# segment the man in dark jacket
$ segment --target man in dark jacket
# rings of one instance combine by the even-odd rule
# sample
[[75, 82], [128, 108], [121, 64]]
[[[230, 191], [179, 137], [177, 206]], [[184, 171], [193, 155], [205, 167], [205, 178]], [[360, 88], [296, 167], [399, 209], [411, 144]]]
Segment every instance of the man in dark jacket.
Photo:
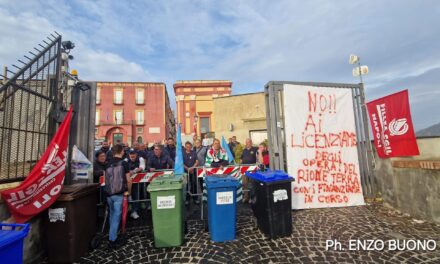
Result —
[[[138, 152], [133, 148], [128, 151], [128, 158], [124, 160], [127, 162], [131, 174], [134, 174], [139, 173], [145, 170], [146, 166], [145, 164], [145, 160], [141, 157], [139, 157]], [[133, 185], [131, 198], [134, 200], [141, 200], [141, 199], [146, 197], [145, 189], [146, 191], [145, 183], [138, 183], [134, 185]], [[138, 219], [139, 217], [138, 211], [140, 206], [139, 202], [134, 202], [133, 204], [132, 202], [132, 207], [130, 217], [134, 219]]]
[[100, 150], [96, 152], [95, 156], [95, 160], [93, 166], [93, 179], [94, 183], [99, 183], [99, 181], [100, 177], [104, 175], [104, 172], [107, 166], [106, 153], [103, 151]]
[[[241, 164], [256, 164], [257, 160], [257, 148], [253, 146], [253, 144], [252, 140], [248, 138], [245, 143], [245, 147], [242, 154], [240, 161]], [[243, 183], [243, 187], [244, 189], [248, 189], [251, 187], [249, 183], [249, 178], [248, 180], [247, 176], [243, 175], [243, 180], [242, 178]], [[244, 196], [243, 201], [245, 203], [249, 200], [249, 196], [248, 192], [244, 192]]]
[[[131, 187], [132, 183], [131, 178], [131, 174], [127, 162], [123, 160], [123, 155], [124, 151], [122, 145], [117, 144], [113, 147], [113, 151], [114, 155], [112, 161], [108, 165], [104, 174], [105, 178], [107, 174], [112, 175], [112, 179], [119, 179], [123, 181], [125, 188], [121, 192], [117, 193], [107, 193], [107, 201], [109, 212], [109, 246], [113, 248], [121, 246], [125, 241], [118, 239], [118, 231], [121, 220], [122, 213], [122, 209], [123, 197], [131, 195]], [[112, 181], [108, 182], [106, 181], [106, 191], [113, 189], [112, 185]], [[116, 189], [120, 186], [118, 182], [118, 185], [113, 185]]]
[[163, 150], [161, 145], [154, 145], [153, 155], [150, 155], [147, 165], [148, 170], [151, 172], [159, 170], [172, 169], [174, 166], [174, 161], [168, 156], [162, 153], [162, 149]]
[[142, 143], [139, 144], [139, 149], [137, 151], [139, 157], [141, 157], [146, 161], [148, 160], [149, 152], [146, 146], [146, 144]]
[[194, 150], [196, 153], [197, 158], [198, 162], [198, 166], [204, 166], [206, 157], [207, 150], [208, 148], [202, 145], [202, 143], [200, 139], [196, 139], [194, 145]]
[[[100, 183], [100, 178], [104, 176], [104, 173], [107, 167], [108, 163], [106, 159], [106, 154], [104, 151], [98, 150], [95, 155], [95, 160], [93, 164], [93, 182], [96, 183]], [[100, 190], [98, 195], [98, 199], [100, 204], [105, 203], [105, 194], [103, 188], [100, 187]]]
[[103, 141], [101, 144], [101, 148], [97, 151], [103, 151], [101, 152], [107, 153], [110, 149], [109, 143], [107, 141]]
[[[197, 177], [196, 168], [198, 165], [197, 155], [196, 152], [192, 149], [192, 145], [188, 140], [185, 144], [185, 149], [183, 152], [183, 160], [185, 172], [188, 174], [190, 191], [193, 195], [197, 193]], [[201, 202], [195, 197], [197, 196], [193, 196], [195, 204], [199, 204]]]
[[168, 138], [167, 143], [167, 147], [166, 145], [165, 150], [173, 161], [175, 161], [176, 151], [176, 147], [175, 142], [173, 138]]

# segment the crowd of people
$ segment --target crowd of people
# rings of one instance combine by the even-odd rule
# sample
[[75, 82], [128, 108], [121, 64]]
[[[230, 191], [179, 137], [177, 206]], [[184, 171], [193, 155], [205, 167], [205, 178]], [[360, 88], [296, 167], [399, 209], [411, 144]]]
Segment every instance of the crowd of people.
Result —
[[[134, 143], [131, 148], [127, 145], [118, 142], [111, 147], [107, 141], [102, 142], [101, 148], [96, 152], [93, 168], [94, 181], [99, 182], [100, 177], [104, 176], [106, 184], [105, 188], [107, 205], [109, 210], [109, 221], [110, 225], [109, 238], [110, 247], [117, 247], [122, 243], [117, 238], [117, 234], [122, 212], [122, 203], [124, 195], [136, 200], [149, 199], [149, 195], [146, 191], [146, 183], [140, 183], [133, 189], [131, 176], [140, 172], [152, 172], [160, 170], [173, 169], [175, 161], [177, 147], [174, 138], [169, 138], [163, 142], [155, 142], [150, 149], [145, 143]], [[184, 170], [188, 175], [188, 181], [189, 193], [194, 194], [201, 193], [203, 179], [197, 179], [196, 167], [224, 167], [230, 165], [228, 153], [222, 146], [219, 139], [211, 139], [205, 136], [203, 140], [197, 137], [193, 137], [193, 142], [187, 141], [182, 148]], [[235, 137], [230, 138], [228, 146], [236, 164], [258, 164], [263, 167], [269, 167], [269, 156], [267, 145], [263, 142], [258, 147], [254, 146], [251, 139], [247, 138], [243, 147]], [[131, 203], [130, 218], [139, 219], [139, 206], [145, 206], [148, 210], [152, 208], [150, 203]], [[193, 194], [192, 199], [195, 204], [200, 204], [201, 197]], [[191, 195], [189, 194], [184, 204], [191, 202]], [[247, 178], [243, 176], [243, 185], [246, 189]], [[244, 202], [248, 200], [247, 193], [245, 193]]]

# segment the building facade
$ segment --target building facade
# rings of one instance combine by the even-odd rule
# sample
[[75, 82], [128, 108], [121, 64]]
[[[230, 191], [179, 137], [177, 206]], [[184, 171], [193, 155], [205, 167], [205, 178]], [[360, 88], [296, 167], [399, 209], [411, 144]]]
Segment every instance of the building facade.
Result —
[[216, 134], [220, 137], [223, 136], [227, 139], [233, 136], [236, 136], [239, 142], [244, 143], [246, 138], [251, 138], [254, 144], [259, 144], [267, 138], [266, 109], [264, 93], [253, 93], [249, 94], [244, 94], [215, 98], [213, 101], [214, 112], [216, 116], [215, 121]]
[[158, 140], [162, 141], [168, 137], [175, 137], [175, 127], [174, 114], [170, 107], [170, 103], [165, 83], [127, 82], [97, 82], [96, 107], [96, 123], [95, 138], [98, 140], [106, 140], [113, 144], [120, 142], [125, 143], [131, 146], [134, 142], [153, 143]]
[[177, 81], [174, 85], [174, 90], [176, 98], [177, 114], [177, 122], [182, 124], [182, 133], [184, 138], [191, 139], [195, 132], [200, 137], [203, 137], [207, 132], [214, 136], [216, 131], [215, 122], [216, 117], [213, 108], [213, 98], [230, 96], [232, 89], [232, 82], [230, 81], [218, 80], [220, 81]]

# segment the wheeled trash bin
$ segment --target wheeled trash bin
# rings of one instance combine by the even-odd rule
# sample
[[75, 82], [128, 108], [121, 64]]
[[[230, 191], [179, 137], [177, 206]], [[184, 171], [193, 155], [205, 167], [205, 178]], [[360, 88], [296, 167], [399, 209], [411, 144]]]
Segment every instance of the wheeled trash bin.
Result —
[[235, 239], [236, 231], [236, 202], [237, 190], [240, 184], [237, 178], [226, 175], [212, 175], [205, 178], [208, 197], [208, 226], [212, 241], [219, 242], [229, 241]]
[[90, 242], [96, 234], [97, 210], [97, 200], [98, 184], [89, 184], [79, 183], [70, 185], [64, 187], [55, 203], [51, 205], [47, 212], [45, 219], [46, 229], [46, 235], [48, 254], [48, 261], [51, 263], [70, 262], [74, 262], [87, 253], [89, 249]]
[[154, 235], [155, 247], [171, 247], [183, 245], [184, 233], [184, 198], [183, 191], [184, 187], [183, 176], [162, 176], [155, 179], [150, 183], [147, 189], [150, 194], [152, 209], [153, 231]]
[[254, 173], [245, 173], [252, 180], [253, 194], [251, 198], [252, 206], [257, 222], [258, 228], [268, 237], [272, 239], [291, 235], [292, 231], [291, 183], [294, 179], [282, 171], [258, 171]]

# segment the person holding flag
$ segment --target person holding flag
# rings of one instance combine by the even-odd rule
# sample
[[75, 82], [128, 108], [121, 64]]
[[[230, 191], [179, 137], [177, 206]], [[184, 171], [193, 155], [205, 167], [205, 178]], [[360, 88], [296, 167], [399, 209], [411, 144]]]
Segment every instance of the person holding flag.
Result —
[[[205, 163], [205, 167], [223, 167], [229, 165], [229, 161], [233, 161], [232, 154], [229, 155], [225, 149], [221, 147], [220, 140], [216, 138], [213, 141], [212, 147], [208, 150], [206, 157]], [[226, 149], [230, 152], [229, 148]]]
[[181, 132], [181, 127], [180, 122], [177, 127], [177, 144], [175, 156], [174, 169], [174, 174], [176, 175], [180, 175], [184, 174], [184, 170], [183, 155], [182, 151]]

